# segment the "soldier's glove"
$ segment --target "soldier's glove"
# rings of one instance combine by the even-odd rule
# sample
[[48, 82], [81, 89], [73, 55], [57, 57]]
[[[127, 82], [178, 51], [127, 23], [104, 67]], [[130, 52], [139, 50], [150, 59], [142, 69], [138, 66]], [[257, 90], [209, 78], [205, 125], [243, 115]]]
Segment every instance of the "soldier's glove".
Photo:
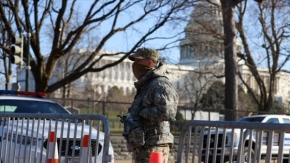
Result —
[[126, 116], [125, 116], [118, 115], [116, 116], [120, 118], [120, 122], [124, 124], [124, 131], [122, 135], [127, 141], [128, 138], [128, 133], [124, 132], [127, 130], [125, 130], [126, 126]]
[[118, 115], [116, 116], [120, 118], [120, 122], [123, 123], [124, 123], [124, 122], [126, 118], [126, 116], [125, 116]]

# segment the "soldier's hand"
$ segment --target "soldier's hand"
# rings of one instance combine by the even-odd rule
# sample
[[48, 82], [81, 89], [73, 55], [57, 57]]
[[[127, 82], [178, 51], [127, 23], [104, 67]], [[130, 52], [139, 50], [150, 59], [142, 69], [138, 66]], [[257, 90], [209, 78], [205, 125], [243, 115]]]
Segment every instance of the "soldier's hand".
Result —
[[123, 123], [124, 123], [124, 121], [126, 118], [126, 116], [122, 116], [118, 115], [116, 116], [120, 118], [120, 122]]

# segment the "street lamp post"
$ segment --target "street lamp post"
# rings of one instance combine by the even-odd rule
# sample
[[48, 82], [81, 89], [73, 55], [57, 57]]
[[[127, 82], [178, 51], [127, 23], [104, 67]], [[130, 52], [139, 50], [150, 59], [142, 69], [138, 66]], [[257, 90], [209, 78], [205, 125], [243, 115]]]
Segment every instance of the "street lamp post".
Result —
[[87, 114], [89, 114], [89, 104], [91, 95], [89, 93], [87, 96], [87, 103], [88, 101], [87, 110]]

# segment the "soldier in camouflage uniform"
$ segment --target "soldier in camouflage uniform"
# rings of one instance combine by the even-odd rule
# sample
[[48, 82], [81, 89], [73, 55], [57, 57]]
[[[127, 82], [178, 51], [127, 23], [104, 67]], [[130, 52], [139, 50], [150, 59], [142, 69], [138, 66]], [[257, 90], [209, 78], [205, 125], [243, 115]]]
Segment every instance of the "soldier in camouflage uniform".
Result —
[[127, 140], [127, 146], [128, 150], [133, 152], [133, 156], [135, 163], [148, 163], [150, 158], [150, 154], [152, 151], [157, 152], [163, 152], [164, 163], [168, 162], [170, 148], [173, 144], [174, 138], [170, 131], [170, 121], [174, 121], [175, 119], [179, 97], [168, 79], [169, 72], [165, 70], [163, 64], [158, 62], [159, 57], [159, 53], [155, 50], [148, 48], [139, 48], [137, 52], [129, 56], [130, 60], [134, 61], [132, 67], [134, 75], [138, 81], [134, 83], [137, 92], [135, 96], [134, 101], [128, 111], [128, 115], [124, 119], [124, 136]]

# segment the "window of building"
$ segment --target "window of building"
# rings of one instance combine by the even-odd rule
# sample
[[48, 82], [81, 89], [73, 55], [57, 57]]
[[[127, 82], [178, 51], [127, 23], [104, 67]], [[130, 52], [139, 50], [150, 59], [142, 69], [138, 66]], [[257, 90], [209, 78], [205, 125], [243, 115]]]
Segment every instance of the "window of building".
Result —
[[246, 74], [245, 77], [245, 81], [248, 86], [252, 86], [250, 84], [251, 76], [248, 74]]
[[265, 76], [264, 78], [264, 82], [266, 90], [268, 91], [269, 89], [269, 83], [270, 85], [269, 81], [269, 77]]
[[[109, 77], [110, 79], [113, 79], [113, 70], [111, 68], [107, 68], [105, 71], [109, 71]], [[104, 71], [104, 70], [103, 70]]]
[[127, 95], [131, 93], [130, 89], [128, 88], [130, 87], [126, 87], [126, 93]]
[[183, 59], [184, 51], [184, 46], [181, 46], [181, 52], [180, 50], [181, 57], [180, 55], [181, 59]]
[[190, 50], [188, 45], [186, 48], [186, 58], [190, 57], [189, 56]]
[[274, 93], [277, 94], [279, 89], [278, 87], [279, 85], [279, 80], [280, 80], [278, 76], [275, 80]]
[[254, 84], [253, 89], [254, 91], [258, 91], [258, 85], [255, 79], [253, 83]]
[[180, 83], [178, 82], [176, 82], [176, 88], [179, 89], [180, 89]]
[[126, 78], [126, 72], [125, 74], [126, 70], [125, 66], [126, 66], [124, 62], [120, 64], [122, 64], [121, 68], [122, 66], [121, 73], [121, 77], [120, 75], [121, 80], [125, 80]]
[[118, 78], [118, 74], [120, 74], [116, 71], [114, 72], [115, 76], [116, 81]]
[[128, 82], [130, 79], [130, 74], [133, 74], [129, 72], [132, 72], [131, 68], [131, 64], [130, 63], [126, 63], [126, 68], [124, 72], [126, 74]]

